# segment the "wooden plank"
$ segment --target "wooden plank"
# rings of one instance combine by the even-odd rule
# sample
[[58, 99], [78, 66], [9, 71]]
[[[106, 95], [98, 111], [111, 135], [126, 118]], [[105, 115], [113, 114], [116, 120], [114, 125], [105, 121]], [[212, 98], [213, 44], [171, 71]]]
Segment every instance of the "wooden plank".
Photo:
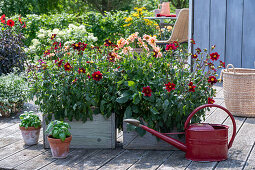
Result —
[[209, 10], [210, 12], [210, 0], [194, 0], [193, 9], [194, 7], [194, 26], [193, 37], [196, 42], [195, 46], [194, 44], [194, 49], [196, 49], [198, 47], [202, 49], [207, 48], [205, 49], [209, 49], [209, 28], [210, 24], [209, 22], [210, 16]]
[[[189, 48], [188, 51], [189, 53], [193, 53], [192, 44], [190, 43], [190, 39], [194, 38], [193, 37], [193, 23], [194, 25], [193, 21], [193, 17], [194, 19], [193, 14], [193, 9], [194, 11], [193, 6], [193, 1], [195, 0], [189, 0], [189, 22], [188, 37], [188, 46], [192, 48]], [[190, 55], [188, 58], [188, 64], [191, 65], [192, 63], [191, 64], [192, 59]]]
[[42, 167], [38, 167], [37, 169], [47, 170], [52, 169], [70, 169], [73, 164], [79, 162], [81, 158], [84, 159], [88, 158], [90, 155], [94, 154], [97, 150], [92, 149], [88, 150], [82, 149], [73, 149], [72, 152], [71, 151], [66, 159], [58, 159], [55, 161], [54, 161], [47, 165]]
[[[112, 114], [107, 120], [100, 114], [96, 115], [93, 115], [93, 121], [88, 120], [87, 122], [83, 123], [82, 121], [78, 121], [74, 120], [71, 122], [67, 120], [65, 121], [69, 123], [71, 127], [70, 131], [72, 135], [72, 140], [70, 146], [70, 148], [115, 148], [116, 143], [116, 139], [115, 118], [115, 114]], [[49, 144], [47, 139], [47, 135], [48, 134], [44, 133], [44, 146], [45, 148], [49, 148]], [[46, 130], [46, 126], [43, 122], [44, 131]]]
[[123, 154], [118, 155], [118, 156], [107, 163], [107, 164], [100, 168], [101, 169], [105, 170], [122, 169], [127, 169], [132, 166], [135, 162], [139, 161], [145, 153], [145, 151], [139, 150], [127, 150], [122, 153]]
[[172, 155], [174, 151], [148, 151], [143, 157], [129, 168], [130, 170], [139, 169], [144, 169], [149, 170], [149, 169], [153, 170], [158, 168], [168, 157]]
[[189, 165], [191, 161], [186, 159], [185, 156], [185, 152], [179, 151], [174, 151], [174, 153], [157, 169], [160, 170], [183, 170]]
[[26, 149], [19, 152], [0, 161], [0, 167], [4, 168], [8, 168], [10, 169], [14, 168], [19, 165], [31, 159], [36, 156], [41, 154], [44, 150], [43, 149], [43, 144], [41, 143], [37, 144], [39, 145], [34, 145], [30, 147], [26, 148]]
[[[226, 30], [226, 8], [227, 0], [211, 0], [210, 21], [210, 53], [214, 52], [218, 52], [220, 56], [220, 61], [221, 59], [224, 63], [225, 48], [225, 44]], [[211, 46], [216, 44], [216, 48], [213, 50], [211, 50]], [[216, 67], [218, 66], [220, 62], [218, 61], [216, 62], [214, 62], [214, 63]], [[221, 71], [221, 70], [219, 69], [217, 73], [219, 76]]]
[[242, 169], [245, 165], [246, 160], [252, 148], [254, 143], [255, 133], [255, 129], [254, 118], [247, 118], [244, 124], [240, 130], [236, 137], [236, 139], [233, 144], [233, 146], [229, 151], [229, 159], [225, 161], [219, 162], [217, 166], [216, 165], [216, 169], [223, 169], [226, 167], [229, 169]]
[[249, 170], [253, 169], [254, 170], [255, 164], [255, 142], [253, 146], [253, 147], [249, 156], [245, 164], [244, 170]]
[[255, 35], [255, 22], [254, 18], [255, 14], [255, 1], [253, 0], [246, 0], [244, 1], [243, 26], [243, 35], [242, 44], [243, 42], [242, 49], [242, 67], [247, 68], [255, 68], [255, 45], [254, 41]]
[[119, 148], [111, 150], [109, 149], [104, 149], [98, 152], [97, 153], [86, 158], [82, 158], [82, 160], [77, 163], [76, 163], [72, 166], [70, 166], [72, 170], [85, 169], [87, 170], [92, 169], [97, 169], [101, 167], [104, 169], [104, 165], [111, 161], [113, 159], [117, 156], [123, 153], [124, 151], [123, 149]]
[[17, 169], [28, 170], [37, 169], [51, 163], [52, 162], [58, 160], [53, 158], [52, 157], [51, 152], [48, 148], [48, 150], [45, 150], [45, 152], [43, 152], [38, 156], [37, 156], [30, 160], [26, 162], [24, 162], [18, 166], [14, 168]]
[[[0, 156], [0, 160], [2, 160], [15, 154], [19, 152], [23, 151], [23, 150], [28, 148], [32, 146], [24, 145], [24, 142], [20, 140], [16, 141], [16, 140], [11, 143], [13, 144], [8, 145], [5, 147], [1, 148]], [[43, 141], [42, 138], [42, 134], [39, 138], [39, 143]]]
[[2, 129], [0, 131], [0, 138], [7, 137], [5, 136], [12, 135], [14, 133], [20, 132], [20, 136], [21, 134], [19, 127], [19, 124], [15, 124], [15, 125], [7, 127], [8, 128]]
[[227, 3], [227, 10], [226, 35], [226, 64], [232, 64], [236, 67], [241, 67], [241, 59], [242, 51], [241, 46], [242, 38], [242, 34], [243, 28], [242, 30], [243, 12], [243, 1], [245, 0], [228, 0]]

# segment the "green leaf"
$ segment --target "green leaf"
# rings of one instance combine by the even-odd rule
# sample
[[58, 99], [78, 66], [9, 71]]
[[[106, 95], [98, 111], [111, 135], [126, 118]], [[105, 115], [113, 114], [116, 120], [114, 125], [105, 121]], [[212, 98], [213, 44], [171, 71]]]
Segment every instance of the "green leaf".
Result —
[[124, 118], [126, 119], [127, 118], [131, 118], [132, 116], [132, 111], [130, 106], [128, 106], [124, 113]]
[[59, 135], [59, 139], [60, 138], [62, 142], [64, 142], [66, 138], [66, 134], [64, 133], [60, 133]]
[[53, 138], [58, 138], [59, 132], [59, 130], [55, 129], [54, 129], [52, 133]]
[[133, 103], [135, 104], [139, 104], [140, 101], [139, 94], [135, 93], [133, 96]]
[[167, 109], [168, 105], [169, 105], [169, 101], [166, 99], [163, 104], [163, 108], [164, 110]]
[[121, 104], [122, 104], [126, 103], [129, 99], [130, 97], [128, 92], [124, 92], [121, 96], [116, 99], [116, 101]]
[[155, 115], [160, 113], [155, 109], [157, 108], [152, 108], [151, 106], [150, 111]]
[[101, 113], [104, 113], [105, 107], [104, 109], [104, 104], [107, 102], [104, 100], [102, 100], [100, 104], [100, 109]]
[[134, 87], [135, 86], [135, 82], [133, 81], [128, 81], [128, 86], [130, 87]]
[[132, 111], [135, 113], [139, 113], [139, 109], [138, 106], [134, 105], [132, 107]]

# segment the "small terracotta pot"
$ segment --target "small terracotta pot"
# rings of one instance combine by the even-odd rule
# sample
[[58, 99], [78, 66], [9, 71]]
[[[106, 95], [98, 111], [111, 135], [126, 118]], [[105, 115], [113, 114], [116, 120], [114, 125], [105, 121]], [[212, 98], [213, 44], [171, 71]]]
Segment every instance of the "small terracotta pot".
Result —
[[36, 128], [34, 127], [28, 127], [28, 129], [25, 129], [25, 127], [19, 127], [21, 131], [23, 138], [25, 144], [28, 145], [33, 145], [38, 144], [38, 141], [40, 133], [40, 129], [41, 127]]
[[49, 142], [53, 158], [66, 158], [68, 154], [69, 150], [69, 146], [72, 139], [72, 136], [67, 137], [63, 143], [60, 139], [56, 139], [51, 136], [49, 136], [47, 137]]

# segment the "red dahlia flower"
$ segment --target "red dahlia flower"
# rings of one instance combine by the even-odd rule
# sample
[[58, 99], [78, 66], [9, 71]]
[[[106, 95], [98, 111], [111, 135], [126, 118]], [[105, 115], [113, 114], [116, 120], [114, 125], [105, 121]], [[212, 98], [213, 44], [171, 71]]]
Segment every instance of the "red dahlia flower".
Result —
[[109, 62], [114, 62], [115, 61], [115, 57], [113, 56], [109, 56], [108, 55], [107, 60], [109, 60]]
[[148, 85], [147, 87], [143, 87], [143, 89], [142, 94], [143, 92], [145, 97], [146, 96], [150, 97], [151, 95], [152, 90], [151, 89]]
[[188, 84], [189, 88], [190, 93], [191, 92], [195, 92], [196, 85], [195, 87], [193, 84], [193, 82], [191, 82]]
[[110, 40], [106, 39], [104, 45], [107, 46], [112, 46], [113, 44]]
[[44, 53], [44, 57], [45, 57], [50, 54], [50, 52], [51, 48], [50, 50], [46, 50]]
[[190, 43], [192, 44], [196, 44], [194, 40], [195, 39], [190, 39]]
[[166, 89], [169, 93], [170, 92], [175, 89], [175, 84], [170, 82], [169, 81], [166, 85], [165, 83]]
[[176, 41], [174, 41], [173, 44], [175, 44], [175, 47], [179, 47], [179, 43]]
[[199, 56], [195, 53], [195, 54], [192, 55], [192, 58], [195, 59]]
[[166, 49], [165, 50], [167, 51], [172, 50], [176, 50], [177, 47], [176, 47], [174, 43], [169, 43], [171, 44], [166, 45]]
[[52, 41], [56, 36], [57, 34], [52, 34], [51, 39]]
[[224, 62], [220, 60], [220, 67], [221, 65], [224, 69], [225, 67], [225, 62]]
[[25, 21], [22, 27], [22, 28], [26, 28], [26, 26]]
[[214, 76], [210, 76], [208, 80], [208, 83], [211, 83], [212, 85], [216, 83], [217, 81], [216, 77]]
[[3, 14], [0, 19], [0, 20], [4, 25], [5, 23], [5, 14]]
[[212, 104], [216, 101], [214, 100], [212, 100], [214, 99], [209, 97], [208, 100], [208, 104]]
[[215, 53], [211, 53], [210, 56], [211, 61], [212, 60], [216, 60], [214, 61], [218, 60], [220, 55], [216, 52]]
[[87, 71], [83, 68], [79, 68], [78, 71], [79, 75], [81, 73], [85, 73]]
[[158, 52], [154, 50], [153, 51], [153, 57], [157, 58], [158, 54]]
[[15, 25], [14, 21], [10, 19], [10, 20], [7, 21], [7, 25], [11, 27], [13, 27]]
[[93, 79], [97, 81], [100, 81], [102, 78], [102, 73], [99, 71], [95, 72], [92, 74]]
[[64, 66], [65, 71], [70, 71], [72, 68], [70, 64], [70, 63], [67, 62]]
[[61, 66], [63, 62], [63, 60], [57, 61], [59, 60], [55, 60], [55, 63], [57, 63], [57, 66], [60, 67], [61, 67]]
[[20, 24], [23, 24], [22, 20], [19, 16], [19, 20]]
[[199, 55], [201, 53], [201, 49], [199, 48], [196, 49], [196, 50]]

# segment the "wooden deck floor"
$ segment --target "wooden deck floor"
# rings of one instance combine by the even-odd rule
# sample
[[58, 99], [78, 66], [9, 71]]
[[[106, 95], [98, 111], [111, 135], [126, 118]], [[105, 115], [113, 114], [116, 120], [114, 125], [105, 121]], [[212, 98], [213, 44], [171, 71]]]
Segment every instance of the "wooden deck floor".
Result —
[[[229, 151], [229, 159], [221, 162], [208, 162], [206, 163], [190, 161], [185, 159], [185, 153], [178, 151], [160, 151], [138, 150], [124, 150], [121, 146], [122, 139], [121, 132], [118, 138], [119, 143], [116, 149], [112, 150], [108, 149], [71, 149], [69, 156], [65, 159], [55, 159], [51, 158], [50, 150], [43, 149], [42, 140], [42, 134], [38, 145], [30, 146], [31, 147], [23, 145], [22, 137], [18, 128], [18, 116], [6, 119], [0, 118], [0, 169], [13, 169], [28, 170], [39, 169], [50, 170], [57, 169], [61, 170], [66, 169], [122, 169], [168, 169], [166, 170], [173, 169], [207, 169], [255, 169], [255, 150], [254, 146], [255, 136], [255, 118], [249, 118], [235, 117], [237, 125], [237, 135], [232, 147]], [[232, 127], [229, 117], [222, 111], [218, 109], [213, 109], [206, 114], [206, 122], [217, 123], [223, 123]], [[224, 93], [220, 84], [214, 87], [217, 89], [216, 104], [224, 106], [223, 94]], [[33, 107], [32, 105], [29, 109], [30, 111]]]

